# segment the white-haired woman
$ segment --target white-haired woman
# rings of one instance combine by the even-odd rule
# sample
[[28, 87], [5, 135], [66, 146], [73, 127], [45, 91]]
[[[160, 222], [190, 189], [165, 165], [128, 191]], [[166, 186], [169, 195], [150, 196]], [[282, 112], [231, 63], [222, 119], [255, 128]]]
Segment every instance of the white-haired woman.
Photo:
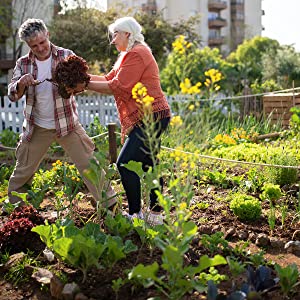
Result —
[[[153, 118], [157, 125], [157, 144], [160, 145], [161, 134], [165, 131], [169, 123], [171, 114], [170, 108], [161, 88], [160, 82], [158, 65], [148, 45], [144, 42], [144, 38], [141, 25], [132, 17], [124, 17], [117, 20], [109, 26], [109, 31], [112, 36], [111, 44], [114, 44], [120, 54], [112, 70], [106, 76], [99, 76], [91, 75], [91, 80], [87, 86], [80, 84], [74, 89], [68, 89], [72, 92], [78, 92], [87, 89], [106, 94], [113, 94], [115, 99], [121, 124], [122, 142], [126, 134], [128, 136], [117, 159], [117, 165], [121, 178], [122, 183], [127, 197], [129, 210], [128, 218], [144, 218], [141, 205], [141, 186], [140, 179], [136, 173], [129, 170], [122, 165], [132, 160], [141, 162], [145, 171], [150, 167], [153, 167], [153, 158], [148, 149], [147, 145], [148, 141], [144, 133], [142, 119], [137, 102], [132, 96], [132, 88], [140, 81], [147, 89], [149, 95], [154, 98], [152, 105]], [[161, 208], [157, 202], [157, 196], [154, 188], [150, 195], [150, 206], [147, 214], [146, 221], [155, 225], [162, 224]], [[162, 178], [160, 184], [162, 187]]]

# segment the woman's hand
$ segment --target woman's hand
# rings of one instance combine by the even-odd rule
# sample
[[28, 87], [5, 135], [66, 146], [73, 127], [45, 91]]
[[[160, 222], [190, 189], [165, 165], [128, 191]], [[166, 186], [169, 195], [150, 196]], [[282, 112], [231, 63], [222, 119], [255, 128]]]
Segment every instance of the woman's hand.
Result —
[[78, 94], [85, 91], [87, 89], [87, 85], [84, 81], [83, 83], [78, 83], [76, 87], [74, 88], [69, 87], [65, 87], [66, 91], [70, 94], [74, 94], [72, 95]]

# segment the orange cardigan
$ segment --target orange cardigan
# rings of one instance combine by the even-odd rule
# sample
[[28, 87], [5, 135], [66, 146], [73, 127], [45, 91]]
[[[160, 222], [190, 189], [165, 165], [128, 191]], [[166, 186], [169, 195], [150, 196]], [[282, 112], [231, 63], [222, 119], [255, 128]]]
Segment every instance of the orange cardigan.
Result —
[[159, 71], [158, 66], [149, 48], [141, 44], [136, 45], [121, 58], [121, 62], [116, 64], [116, 65], [105, 77], [114, 95], [121, 125], [122, 141], [124, 141], [124, 138], [135, 125], [139, 124], [142, 118], [136, 100], [132, 98], [132, 89], [137, 82], [141, 82], [147, 89], [148, 95], [154, 98], [154, 102], [152, 104], [152, 109], [153, 113], [157, 113], [158, 119], [160, 119], [171, 116], [170, 108], [161, 88], [160, 84]]

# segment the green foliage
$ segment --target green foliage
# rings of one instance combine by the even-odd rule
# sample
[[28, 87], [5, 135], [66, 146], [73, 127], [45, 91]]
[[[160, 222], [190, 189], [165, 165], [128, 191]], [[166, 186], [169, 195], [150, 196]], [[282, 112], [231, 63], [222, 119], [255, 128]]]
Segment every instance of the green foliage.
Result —
[[80, 229], [75, 226], [73, 222], [69, 220], [63, 221], [58, 220], [55, 224], [49, 225], [41, 225], [32, 229], [32, 231], [38, 233], [42, 241], [46, 244], [48, 248], [52, 250], [57, 257], [71, 265], [80, 269], [83, 273], [83, 283], [87, 277], [87, 271], [93, 266], [100, 267], [99, 262], [100, 256], [106, 265], [112, 267], [115, 262], [125, 257], [127, 253], [137, 250], [130, 240], [126, 241], [124, 246], [120, 237], [111, 237], [100, 230], [100, 224], [88, 223]]
[[217, 232], [215, 233], [210, 235], [204, 234], [202, 234], [201, 239], [201, 243], [211, 254], [215, 254], [220, 252], [220, 250], [227, 251], [229, 250], [229, 246], [228, 241], [227, 241], [222, 237], [225, 235], [221, 232]]
[[114, 235], [119, 236], [122, 238], [126, 237], [129, 233], [131, 231], [132, 227], [129, 221], [120, 214], [115, 215], [117, 216], [112, 216], [109, 214], [106, 215], [105, 222], [104, 222], [107, 228], [108, 232]]
[[262, 210], [260, 201], [254, 197], [246, 194], [240, 193], [236, 193], [230, 196], [232, 199], [230, 203], [230, 208], [233, 212], [240, 220], [245, 221], [254, 221], [260, 218]]
[[[163, 276], [158, 276], [159, 266], [157, 262], [155, 262], [147, 266], [140, 264], [133, 268], [128, 275], [129, 280], [135, 280], [142, 284], [145, 288], [154, 285], [169, 299], [181, 299], [187, 293], [196, 290], [201, 293], [207, 289], [206, 284], [208, 276], [217, 281], [224, 278], [224, 276], [219, 276], [214, 268], [214, 273], [211, 268], [208, 274], [204, 272], [207, 269], [222, 264], [226, 264], [226, 260], [221, 256], [217, 254], [213, 259], [205, 255], [201, 256], [197, 266], [183, 266], [183, 259], [178, 249], [170, 245], [169, 245], [164, 252], [162, 257], [163, 263], [161, 267], [168, 275], [168, 280], [163, 280]], [[199, 273], [199, 277], [195, 275]]]
[[[289, 165], [296, 166], [300, 159], [300, 153], [297, 151], [295, 143], [286, 142], [282, 144], [291, 146], [283, 151], [282, 146], [273, 145], [272, 147], [268, 147], [268, 145], [250, 143], [246, 143], [240, 144], [233, 146], [220, 148], [209, 152], [212, 156], [243, 161], [260, 163], [264, 163], [282, 165]], [[284, 174], [290, 171], [280, 171], [280, 168], [275, 168], [273, 172], [271, 167], [269, 169], [264, 167], [265, 172], [264, 174], [266, 177], [269, 173], [268, 179], [272, 175], [270, 172], [274, 174], [273, 179], [276, 174], [278, 174], [276, 178], [280, 178], [280, 173]], [[290, 169], [291, 174], [294, 174], [296, 170]], [[267, 181], [276, 184], [280, 184], [272, 180]], [[295, 180], [295, 175], [293, 175], [292, 180]]]
[[275, 80], [280, 87], [285, 88], [290, 88], [294, 80], [295, 86], [298, 86], [300, 82], [300, 54], [296, 51], [294, 47], [289, 45], [285, 45], [279, 47], [276, 51], [275, 55], [276, 59], [272, 56], [265, 53], [262, 57], [262, 66], [261, 68], [263, 76], [263, 81]]
[[[184, 81], [185, 77], [189, 79], [193, 85], [199, 82], [205, 82], [206, 78], [204, 72], [210, 69], [216, 69], [223, 73], [224, 66], [226, 63], [222, 58], [218, 49], [206, 47], [202, 49], [198, 48], [196, 44], [189, 42], [189, 39], [186, 41], [179, 38], [173, 43], [173, 49], [167, 59], [166, 67], [161, 72], [161, 81], [163, 89], [168, 94], [177, 94], [180, 83]], [[184, 51], [180, 50], [184, 48]]]
[[279, 284], [281, 288], [281, 289], [285, 295], [288, 295], [293, 293], [293, 289], [297, 282], [298, 282], [299, 276], [299, 272], [296, 264], [292, 264], [287, 266], [288, 267], [281, 267], [280, 265], [276, 264], [275, 265], [275, 269], [277, 274], [279, 278]]
[[279, 43], [275, 40], [265, 37], [257, 36], [249, 40], [246, 40], [238, 46], [236, 51], [231, 53], [226, 60], [236, 65], [239, 71], [239, 79], [240, 83], [243, 79], [247, 79], [251, 83], [255, 82], [256, 79], [259, 82], [261, 82], [263, 69], [262, 64], [263, 55], [267, 54], [274, 59], [276, 51], [279, 47]]
[[236, 278], [244, 272], [245, 272], [245, 265], [246, 264], [242, 263], [236, 259], [232, 259], [229, 257], [227, 257], [227, 261], [229, 268], [230, 271], [233, 277]]
[[13, 171], [14, 167], [9, 165], [3, 164], [1, 164], [0, 167], [0, 184], [2, 184], [6, 182], [10, 177]]
[[263, 191], [260, 197], [261, 197], [262, 200], [268, 200], [272, 202], [278, 200], [282, 195], [282, 193], [279, 185], [275, 185], [271, 183], [265, 183], [262, 188]]
[[13, 283], [14, 286], [17, 286], [23, 283], [24, 283], [28, 282], [31, 278], [30, 273], [29, 275], [27, 271], [29, 266], [32, 267], [40, 267], [41, 263], [37, 259], [32, 257], [33, 253], [29, 251], [28, 252], [28, 253], [23, 256], [21, 260], [17, 263], [10, 269], [6, 273], [4, 277], [7, 280]]
[[282, 86], [273, 79], [269, 79], [267, 80], [266, 80], [261, 83], [257, 80], [254, 81], [250, 86], [253, 95], [254, 94], [258, 94], [275, 91], [282, 89]]
[[161, 14], [151, 15], [141, 12], [134, 14], [131, 10], [124, 7], [120, 9], [115, 8], [111, 8], [104, 12], [96, 9], [92, 9], [84, 7], [76, 7], [78, 8], [67, 10], [64, 14], [60, 14], [55, 17], [50, 27], [51, 39], [57, 45], [74, 50], [76, 54], [81, 56], [86, 59], [89, 63], [100, 62], [100, 73], [106, 73], [111, 67], [117, 56], [117, 50], [109, 44], [107, 33], [108, 26], [118, 18], [128, 15], [133, 15], [142, 26], [146, 41], [152, 50], [154, 56], [160, 65], [164, 65], [164, 59], [166, 55], [171, 48], [171, 45], [177, 34], [185, 34], [189, 36], [193, 39], [199, 41], [199, 37], [192, 25], [197, 23], [198, 19], [194, 17], [186, 21], [182, 20], [175, 24], [171, 24], [164, 19]]
[[299, 163], [298, 164], [299, 160], [294, 157], [296, 156], [291, 155], [286, 151], [280, 151], [282, 152], [277, 154], [271, 157], [268, 162], [269, 163], [275, 165], [290, 166], [293, 168], [278, 167], [269, 167], [265, 169], [265, 174], [268, 179], [269, 182], [282, 186], [286, 184], [292, 184], [296, 182], [298, 178], [298, 170], [295, 168], [292, 167], [298, 167]]
[[9, 129], [5, 129], [1, 132], [0, 133], [0, 143], [4, 145], [4, 146], [11, 147], [16, 147], [17, 143], [19, 139], [19, 134]]
[[300, 133], [300, 108], [298, 107], [294, 107], [290, 109], [290, 112], [293, 113], [290, 120], [290, 129], [289, 134], [293, 137], [297, 137]]

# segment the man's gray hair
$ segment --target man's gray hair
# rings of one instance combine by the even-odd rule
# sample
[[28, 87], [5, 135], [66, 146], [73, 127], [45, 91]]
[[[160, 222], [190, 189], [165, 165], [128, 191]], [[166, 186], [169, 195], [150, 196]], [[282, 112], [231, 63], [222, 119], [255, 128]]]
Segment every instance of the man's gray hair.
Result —
[[20, 27], [18, 31], [18, 34], [21, 41], [29, 41], [29, 40], [37, 35], [42, 32], [46, 33], [48, 30], [44, 22], [40, 19], [35, 19], [31, 18], [33, 19], [27, 19]]

